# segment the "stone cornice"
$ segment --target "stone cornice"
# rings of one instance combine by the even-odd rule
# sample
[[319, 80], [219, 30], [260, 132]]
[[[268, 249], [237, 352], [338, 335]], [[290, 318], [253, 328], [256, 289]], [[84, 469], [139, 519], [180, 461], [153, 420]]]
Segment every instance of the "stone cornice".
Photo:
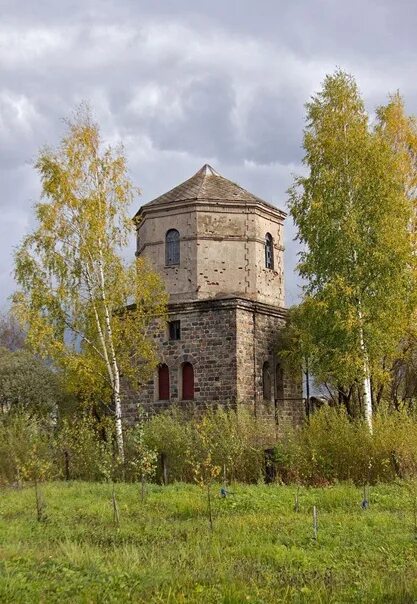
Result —
[[140, 208], [133, 219], [139, 222], [140, 227], [140, 220], [146, 216], [171, 213], [175, 213], [175, 210], [180, 210], [192, 208], [198, 211], [206, 211], [212, 213], [217, 213], [232, 212], [235, 210], [240, 213], [245, 209], [253, 208], [263, 214], [276, 219], [282, 223], [287, 215], [285, 212], [266, 202], [258, 201], [214, 200], [207, 201], [194, 199], [196, 200], [188, 200], [156, 204], [155, 206], [146, 204]]
[[264, 303], [240, 297], [229, 297], [225, 298], [216, 298], [200, 300], [195, 300], [179, 302], [172, 302], [168, 304], [168, 314], [186, 314], [197, 311], [200, 312], [208, 312], [213, 310], [234, 309], [244, 310], [249, 312], [253, 312], [270, 316], [275, 316], [284, 319], [287, 317], [287, 309]]

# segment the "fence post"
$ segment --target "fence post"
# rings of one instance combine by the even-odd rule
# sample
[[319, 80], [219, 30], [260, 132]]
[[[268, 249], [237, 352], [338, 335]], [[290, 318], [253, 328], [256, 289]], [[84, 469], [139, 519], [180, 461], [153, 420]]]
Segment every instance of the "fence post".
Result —
[[276, 476], [276, 470], [274, 458], [275, 454], [274, 448], [264, 449], [265, 478], [265, 483], [268, 484], [275, 482]]
[[317, 542], [318, 534], [318, 523], [317, 508], [315, 504], [313, 507], [313, 537]]
[[163, 451], [160, 458], [162, 469], [162, 481], [164, 485], [168, 485], [168, 472], [167, 459], [166, 455]]

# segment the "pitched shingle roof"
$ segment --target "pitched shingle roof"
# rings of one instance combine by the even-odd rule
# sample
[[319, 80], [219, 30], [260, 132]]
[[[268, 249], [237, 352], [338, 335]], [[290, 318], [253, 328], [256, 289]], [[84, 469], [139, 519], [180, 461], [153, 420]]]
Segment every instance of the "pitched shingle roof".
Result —
[[182, 201], [190, 201], [194, 200], [209, 201], [222, 201], [242, 203], [243, 202], [253, 202], [265, 204], [275, 209], [275, 207], [247, 191], [235, 183], [223, 177], [209, 165], [205, 164], [195, 175], [166, 193], [149, 202], [141, 207], [152, 207], [156, 205]]

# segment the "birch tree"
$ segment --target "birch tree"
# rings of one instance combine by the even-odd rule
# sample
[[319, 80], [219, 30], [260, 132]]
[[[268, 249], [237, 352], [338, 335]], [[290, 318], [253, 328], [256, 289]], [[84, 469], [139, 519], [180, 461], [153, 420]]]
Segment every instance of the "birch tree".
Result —
[[389, 95], [388, 103], [377, 108], [376, 112], [377, 116], [376, 131], [380, 136], [384, 137], [386, 141], [390, 146], [395, 155], [397, 167], [404, 193], [410, 201], [413, 207], [413, 231], [417, 230], [416, 220], [417, 210], [417, 121], [415, 117], [407, 115], [405, 110], [404, 99], [397, 91], [395, 94]]
[[410, 232], [411, 206], [403, 187], [396, 154], [384, 136], [370, 128], [367, 114], [354, 79], [340, 70], [325, 79], [322, 90], [306, 105], [307, 115], [303, 146], [305, 151], [304, 163], [308, 171], [307, 176], [297, 177], [289, 192], [290, 211], [298, 230], [298, 237], [303, 247], [300, 255], [299, 272], [305, 280], [304, 299], [297, 318], [313, 352], [311, 369], [319, 379], [336, 386], [359, 384], [365, 418], [372, 432], [372, 416], [371, 383], [383, 382], [389, 362], [397, 352], [400, 339], [405, 332], [413, 304], [413, 262]]
[[[409, 229], [411, 234], [414, 257], [417, 257], [417, 118], [406, 114], [404, 99], [398, 91], [389, 96], [387, 104], [377, 108], [377, 115], [376, 130], [386, 141], [394, 152], [396, 160], [396, 166], [400, 177], [403, 190], [411, 205], [412, 213]], [[414, 396], [416, 379], [417, 325], [415, 316], [413, 316], [409, 326], [407, 334], [402, 343], [401, 354], [396, 360], [393, 367], [392, 392], [394, 404], [398, 405], [398, 395], [401, 391], [403, 397], [410, 398]]]
[[14, 298], [14, 310], [27, 331], [27, 342], [35, 352], [51, 359], [66, 372], [67, 380], [75, 382], [78, 390], [107, 402], [114, 414], [117, 445], [120, 458], [124, 459], [122, 416], [122, 379], [135, 388], [144, 380], [148, 380], [157, 361], [149, 330], [155, 320], [164, 317], [166, 298], [161, 280], [142, 259], [125, 262], [124, 251], [134, 226], [128, 215], [137, 192], [128, 175], [123, 148], [104, 148], [98, 125], [93, 122], [88, 109], [81, 107], [67, 124], [67, 132], [57, 149], [44, 148], [35, 163], [42, 183], [42, 199], [35, 205], [36, 227], [24, 240], [16, 254], [15, 274], [20, 287]]

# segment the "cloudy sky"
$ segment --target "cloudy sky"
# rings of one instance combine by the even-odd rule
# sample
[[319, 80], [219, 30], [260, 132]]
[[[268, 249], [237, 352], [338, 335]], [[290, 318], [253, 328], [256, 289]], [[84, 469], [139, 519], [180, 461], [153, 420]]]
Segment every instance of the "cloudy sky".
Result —
[[[32, 208], [39, 195], [39, 179], [32, 165], [39, 148], [46, 143], [56, 145], [64, 131], [62, 117], [68, 116], [82, 99], [90, 102], [107, 142], [124, 142], [132, 176], [143, 192], [132, 210], [193, 175], [206, 161], [222, 174], [285, 210], [286, 192], [294, 174], [300, 171], [304, 102], [319, 88], [325, 75], [339, 66], [356, 76], [369, 110], [385, 101], [387, 93], [399, 89], [404, 94], [409, 112], [417, 114], [417, 3], [412, 0], [199, 0], [0, 0], [0, 309], [4, 309], [14, 288], [12, 251], [32, 225]], [[294, 230], [288, 218], [286, 225], [286, 262], [287, 304], [296, 302], [298, 287], [294, 271], [297, 247], [293, 241]]]

